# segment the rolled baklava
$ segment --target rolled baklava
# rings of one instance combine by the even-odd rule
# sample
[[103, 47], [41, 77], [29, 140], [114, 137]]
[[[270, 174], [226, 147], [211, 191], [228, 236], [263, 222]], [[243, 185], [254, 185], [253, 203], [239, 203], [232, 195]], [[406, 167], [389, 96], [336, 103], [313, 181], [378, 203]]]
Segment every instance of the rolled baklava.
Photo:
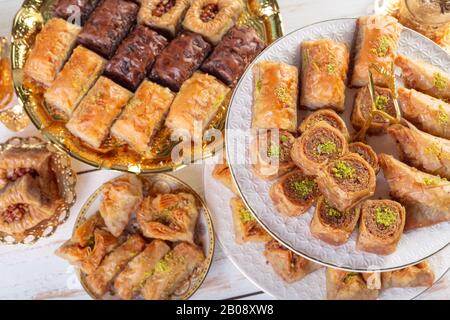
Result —
[[149, 76], [152, 80], [164, 86], [169, 87], [173, 92], [178, 92], [185, 81], [189, 79], [200, 66], [211, 50], [211, 45], [203, 39], [201, 35], [185, 31], [172, 41], [161, 53], [156, 59], [156, 60]]
[[133, 25], [136, 18], [139, 7], [136, 3], [124, 0], [103, 0], [90, 16], [78, 38], [78, 42], [84, 46], [107, 58], [111, 58], [122, 40], [123, 40]]
[[76, 43], [77, 36], [80, 32], [81, 28], [75, 25], [71, 24], [60, 18], [53, 18], [48, 21], [36, 37], [35, 43], [26, 60], [24, 68], [24, 74], [43, 86], [47, 88], [52, 84], [63, 65], [69, 56]]
[[343, 156], [348, 150], [348, 145], [346, 137], [337, 129], [329, 125], [327, 122], [322, 121], [317, 123], [309, 129], [303, 133], [300, 137], [295, 140], [291, 150], [291, 157], [295, 164], [304, 171], [307, 175], [317, 175], [328, 163]]
[[243, 3], [239, 0], [196, 0], [191, 3], [191, 7], [187, 11], [183, 24], [183, 28], [200, 34], [213, 44], [217, 45], [230, 28], [232, 28], [237, 21], [243, 9]]
[[81, 100], [99, 77], [103, 71], [107, 61], [95, 53], [79, 45], [73, 52], [69, 60], [44, 95], [45, 100], [50, 107], [57, 113], [65, 118], [70, 116]]
[[200, 130], [204, 130], [211, 121], [223, 103], [230, 91], [230, 89], [214, 77], [210, 75], [199, 73], [195, 73], [190, 79], [185, 82], [176, 96], [171, 106], [167, 117], [165, 123], [168, 128], [176, 131], [180, 129], [185, 131], [190, 134], [191, 138], [194, 138], [195, 130], [196, 125]]
[[322, 109], [312, 113], [303, 120], [299, 127], [299, 132], [304, 133], [313, 126], [317, 123], [321, 121], [327, 122], [328, 124], [342, 132], [343, 135], [349, 140], [349, 135], [348, 130], [344, 121], [334, 110], [328, 109]]
[[320, 194], [320, 192], [313, 176], [307, 176], [302, 173], [302, 171], [297, 169], [280, 178], [275, 184], [273, 184], [270, 190], [270, 196], [277, 210], [282, 214], [289, 217], [298, 216], [305, 213], [316, 201]]
[[382, 281], [383, 289], [394, 288], [422, 287], [431, 287], [433, 284], [435, 279], [435, 275], [428, 262], [427, 261], [423, 261], [415, 265], [409, 267], [394, 271], [386, 272], [381, 272]]
[[253, 68], [253, 106], [252, 127], [258, 129], [267, 129], [276, 128], [293, 132], [296, 130], [297, 122], [297, 107], [298, 85], [298, 69], [294, 66], [286, 64], [267, 61], [257, 63]]
[[[393, 16], [375, 15], [373, 16], [363, 16], [358, 18], [357, 23], [357, 32], [355, 44], [355, 50], [356, 54], [352, 73], [351, 84], [354, 87], [362, 87], [369, 84], [369, 67], [373, 64], [380, 69], [384, 69], [390, 71], [397, 53], [398, 43], [402, 27]], [[385, 76], [373, 70], [373, 79], [376, 86], [388, 87], [389, 79]]]
[[[359, 130], [363, 127], [372, 111], [372, 100], [370, 95], [369, 88], [366, 86], [358, 89], [354, 103], [351, 118], [351, 122], [355, 130]], [[393, 117], [396, 117], [396, 111], [392, 95], [389, 89], [376, 86], [375, 89], [375, 105], [376, 109], [383, 111]], [[389, 121], [378, 114], [374, 116], [367, 132], [370, 134], [383, 134], [389, 125]]]
[[340, 211], [346, 211], [361, 201], [373, 195], [375, 191], [376, 183], [376, 177], [374, 169], [360, 155], [353, 153], [348, 153], [339, 159], [332, 161], [322, 170], [317, 173], [317, 181], [320, 190], [329, 203], [334, 207]]
[[320, 197], [316, 205], [315, 211], [310, 226], [311, 235], [329, 244], [337, 246], [341, 245], [347, 242], [356, 226], [359, 219], [360, 213], [353, 208], [346, 211], [340, 211], [329, 204], [324, 197]]
[[110, 128], [116, 118], [132, 96], [132, 93], [104, 77], [100, 77], [96, 83], [82, 100], [70, 119], [66, 124], [66, 128], [75, 136], [95, 148], [99, 148], [109, 133]]
[[380, 167], [379, 167], [377, 154], [375, 152], [372, 148], [372, 147], [367, 144], [360, 142], [354, 142], [350, 144], [349, 145], [349, 151], [353, 153], [355, 153], [359, 155], [371, 165], [374, 170], [376, 175], [379, 171]]
[[233, 27], [227, 34], [219, 44], [215, 48], [211, 55], [203, 64], [201, 68], [204, 72], [214, 75], [225, 83], [230, 86], [234, 86], [240, 78], [247, 67], [265, 47], [264, 43], [253, 28], [249, 27]]
[[420, 60], [415, 60], [403, 55], [398, 55], [395, 61], [396, 65], [402, 69], [402, 79], [406, 87], [420, 91], [436, 98], [448, 101], [450, 100], [450, 74], [433, 65]]
[[421, 130], [436, 136], [448, 139], [450, 139], [450, 104], [412, 89], [399, 88], [398, 92], [399, 94], [399, 100], [402, 112], [404, 118], [411, 122]]
[[373, 253], [380, 255], [387, 255], [392, 254], [395, 250], [403, 232], [406, 216], [405, 208], [399, 203], [395, 201], [382, 199], [384, 200], [366, 200], [355, 209], [360, 211], [361, 219], [359, 227], [359, 232], [356, 246], [358, 250]]
[[166, 39], [154, 31], [140, 24], [123, 40], [113, 57], [108, 64], [105, 71], [105, 75], [131, 91], [135, 91], [146, 75], [150, 70], [156, 58], [167, 45], [168, 43]]
[[127, 105], [123, 112], [111, 128], [111, 135], [122, 141], [126, 142], [134, 150], [141, 154], [146, 154], [149, 150], [149, 144], [163, 124], [167, 114], [175, 96], [169, 89], [160, 86], [150, 81], [144, 81], [138, 89], [133, 97]]
[[379, 289], [371, 289], [368, 284], [362, 273], [348, 272], [336, 269], [327, 268], [326, 273], [326, 282], [327, 300], [374, 300], [378, 298], [379, 293]]
[[82, 25], [94, 9], [97, 4], [100, 0], [57, 0], [54, 5], [54, 12], [56, 16], [70, 22], [72, 22], [68, 20], [72, 20], [75, 22], [79, 18]]
[[310, 109], [314, 110], [322, 108], [330, 108], [340, 112], [344, 111], [345, 93], [347, 76], [349, 61], [349, 50], [345, 44], [328, 39], [322, 39], [311, 41], [302, 41], [301, 46], [302, 61], [301, 70], [301, 95], [300, 104]]

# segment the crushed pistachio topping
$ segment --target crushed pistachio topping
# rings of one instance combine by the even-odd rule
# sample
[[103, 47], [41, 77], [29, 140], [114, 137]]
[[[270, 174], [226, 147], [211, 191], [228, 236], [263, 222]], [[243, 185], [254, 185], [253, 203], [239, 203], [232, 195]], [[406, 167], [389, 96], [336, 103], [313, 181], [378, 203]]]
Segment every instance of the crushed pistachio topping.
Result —
[[384, 111], [388, 103], [389, 99], [388, 97], [382, 95], [378, 95], [375, 100], [375, 106], [377, 110], [379, 110]]
[[355, 169], [346, 163], [345, 161], [339, 160], [336, 164], [332, 169], [332, 171], [336, 177], [343, 179], [353, 178], [351, 177], [353, 177], [355, 173]]
[[387, 54], [390, 46], [390, 42], [388, 37], [386, 36], [381, 36], [378, 40], [378, 42], [375, 48], [372, 49], [371, 52], [379, 57], [385, 57]]
[[262, 80], [260, 79], [259, 78], [256, 82], [256, 88], [258, 92], [261, 91], [262, 87]]
[[281, 137], [281, 141], [283, 142], [287, 142], [288, 140], [287, 136], [283, 135]]
[[347, 273], [343, 279], [343, 282], [347, 282], [349, 280], [353, 277], [358, 276], [358, 273], [354, 272], [351, 272]]
[[318, 144], [316, 148], [317, 153], [322, 154], [326, 154], [328, 155], [337, 152], [337, 148], [336, 144], [332, 141], [326, 141], [326, 142]]
[[429, 177], [425, 177], [423, 180], [424, 184], [428, 186], [435, 186], [442, 182], [448, 181], [447, 180], [446, 178], [442, 178], [439, 176], [436, 177], [431, 178]]
[[281, 152], [281, 149], [279, 145], [271, 145], [269, 149], [268, 150], [268, 154], [267, 152], [268, 157], [279, 157]]
[[327, 210], [326, 214], [331, 217], [335, 217], [337, 218], [341, 217], [342, 214], [343, 213], [338, 210], [332, 207], [328, 207]]
[[425, 150], [425, 154], [439, 156], [441, 152], [441, 148], [439, 144], [437, 143], [432, 143], [432, 144], [426, 147]]
[[448, 115], [445, 111], [443, 105], [439, 105], [438, 110], [439, 108], [438, 115], [438, 121], [441, 126], [445, 126], [448, 125], [449, 119]]
[[308, 179], [305, 179], [301, 181], [296, 181], [292, 182], [290, 186], [295, 192], [303, 197], [306, 197], [311, 194], [313, 190], [316, 186], [316, 182], [312, 180]]
[[255, 220], [255, 218], [251, 212], [246, 208], [243, 208], [239, 211], [240, 215], [240, 220], [244, 223], [250, 222]]
[[277, 98], [280, 102], [285, 103], [289, 102], [289, 95], [288, 90], [287, 88], [283, 86], [279, 86], [276, 90], [275, 88], [275, 94]]
[[446, 88], [447, 84], [447, 80], [443, 77], [441, 73], [435, 71], [433, 81], [433, 86], [438, 89], [440, 90], [444, 90]]
[[167, 261], [166, 262], [166, 258], [165, 258], [163, 259], [162, 259], [156, 264], [155, 269], [156, 272], [163, 273], [169, 271], [170, 267]]
[[390, 226], [396, 222], [397, 220], [397, 216], [395, 212], [395, 211], [390, 208], [386, 207], [382, 206], [384, 207], [380, 207], [376, 208], [375, 213], [375, 217], [376, 223], [382, 225], [386, 227]]
[[335, 64], [331, 63], [327, 65], [327, 71], [329, 75], [335, 74], [336, 70], [336, 68]]

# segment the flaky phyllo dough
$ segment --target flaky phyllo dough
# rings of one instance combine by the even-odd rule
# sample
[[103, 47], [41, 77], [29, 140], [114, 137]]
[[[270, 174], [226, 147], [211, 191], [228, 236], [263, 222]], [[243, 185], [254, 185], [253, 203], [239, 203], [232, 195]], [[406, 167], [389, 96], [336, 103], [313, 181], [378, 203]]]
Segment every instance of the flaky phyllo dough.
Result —
[[381, 284], [379, 279], [380, 277], [379, 273], [361, 273], [341, 271], [337, 269], [327, 268], [326, 274], [326, 278], [327, 300], [374, 300], [378, 297]]

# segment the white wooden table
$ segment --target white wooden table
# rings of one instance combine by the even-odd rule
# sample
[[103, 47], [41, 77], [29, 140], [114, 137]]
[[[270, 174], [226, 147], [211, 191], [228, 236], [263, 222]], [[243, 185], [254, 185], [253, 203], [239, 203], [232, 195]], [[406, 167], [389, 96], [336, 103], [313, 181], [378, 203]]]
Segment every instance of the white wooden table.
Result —
[[[43, 239], [33, 246], [0, 246], [0, 299], [90, 299], [79, 285], [73, 268], [64, 261], [53, 254], [57, 247], [70, 237], [77, 213], [89, 195], [102, 183], [120, 174], [112, 171], [92, 171], [91, 167], [74, 160], [73, 165], [78, 174], [77, 193], [78, 199], [67, 222], [58, 228], [57, 232], [48, 239]], [[306, 25], [323, 20], [344, 17], [353, 17], [370, 13], [372, 0], [343, 0], [339, 1], [329, 0], [278, 0], [280, 5], [286, 33]], [[272, 299], [269, 295], [262, 292], [238, 271], [225, 256], [219, 247], [217, 247], [214, 262], [210, 272], [202, 287], [193, 298], [198, 299]], [[22, 0], [0, 0], [0, 35], [9, 35], [12, 21], [15, 13], [21, 4]], [[201, 165], [194, 165], [173, 174], [192, 186], [199, 194], [203, 195], [203, 178]], [[447, 275], [432, 289], [422, 297], [433, 299], [450, 299], [450, 275]], [[23, 136], [38, 135], [37, 130], [31, 126], [19, 134], [8, 131], [5, 127], [0, 124], [0, 141], [4, 141], [13, 136]]]

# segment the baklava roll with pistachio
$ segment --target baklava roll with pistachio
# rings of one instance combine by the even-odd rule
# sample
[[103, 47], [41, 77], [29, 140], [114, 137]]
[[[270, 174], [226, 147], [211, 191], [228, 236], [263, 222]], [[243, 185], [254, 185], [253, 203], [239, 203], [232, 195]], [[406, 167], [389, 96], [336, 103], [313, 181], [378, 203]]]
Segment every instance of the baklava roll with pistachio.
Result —
[[361, 219], [359, 227], [359, 233], [356, 246], [358, 250], [373, 253], [380, 255], [388, 255], [394, 253], [401, 238], [405, 224], [406, 214], [405, 208], [399, 202], [383, 199], [381, 200], [368, 200], [357, 206], [356, 210], [360, 211]]
[[299, 132], [304, 133], [318, 122], [323, 121], [327, 122], [328, 124], [342, 132], [343, 135], [349, 140], [349, 135], [348, 130], [344, 121], [334, 110], [328, 109], [322, 109], [312, 113], [305, 118], [302, 122], [299, 127]]
[[301, 45], [302, 58], [301, 75], [301, 105], [313, 110], [327, 107], [340, 112], [344, 111], [345, 93], [347, 74], [349, 62], [349, 51], [346, 44], [327, 39], [322, 39], [313, 41], [303, 41]]
[[378, 159], [377, 155], [370, 145], [360, 142], [354, 142], [350, 144], [349, 145], [349, 151], [353, 153], [355, 153], [359, 155], [371, 165], [374, 170], [376, 175], [378, 173], [380, 168], [378, 163]]

